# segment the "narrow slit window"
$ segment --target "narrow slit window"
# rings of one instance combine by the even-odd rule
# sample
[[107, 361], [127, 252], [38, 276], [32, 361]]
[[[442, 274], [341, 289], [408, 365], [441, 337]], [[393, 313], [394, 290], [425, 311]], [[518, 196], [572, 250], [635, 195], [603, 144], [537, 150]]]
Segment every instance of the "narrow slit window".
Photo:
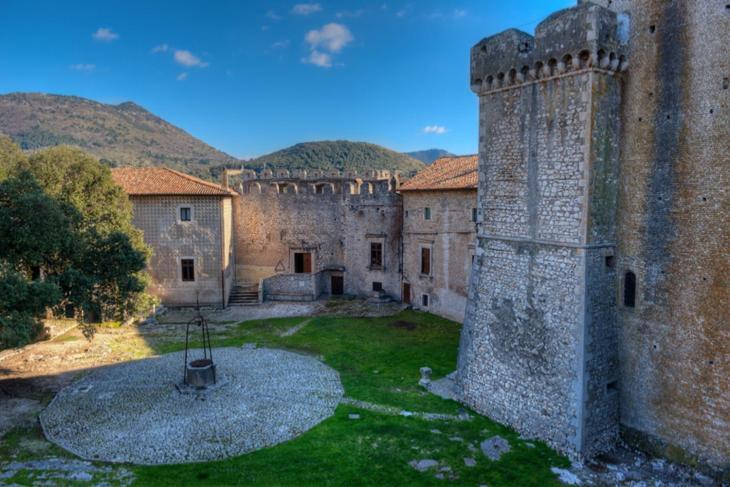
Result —
[[634, 308], [636, 303], [636, 275], [631, 271], [626, 271], [624, 279], [624, 285], [623, 302], [625, 307]]
[[181, 259], [181, 273], [182, 281], [186, 282], [190, 282], [195, 281], [194, 259]]
[[424, 220], [431, 220], [431, 209], [430, 207], [426, 207], [425, 209], [424, 207]]
[[477, 208], [472, 208], [471, 217], [471, 221], [473, 222], [477, 222]]
[[422, 297], [422, 306], [427, 307], [429, 306], [429, 297], [427, 294], [423, 294]]

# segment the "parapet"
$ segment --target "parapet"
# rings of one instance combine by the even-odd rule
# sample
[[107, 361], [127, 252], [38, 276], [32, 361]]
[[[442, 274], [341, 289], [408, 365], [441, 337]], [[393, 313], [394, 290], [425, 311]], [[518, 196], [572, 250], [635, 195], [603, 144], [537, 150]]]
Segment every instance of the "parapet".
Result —
[[618, 38], [618, 24], [615, 12], [595, 4], [583, 4], [554, 13], [539, 24], [534, 37], [516, 29], [510, 29], [482, 40], [471, 49], [471, 90], [479, 94], [563, 75], [570, 72], [591, 69], [616, 72], [627, 70], [628, 63]]

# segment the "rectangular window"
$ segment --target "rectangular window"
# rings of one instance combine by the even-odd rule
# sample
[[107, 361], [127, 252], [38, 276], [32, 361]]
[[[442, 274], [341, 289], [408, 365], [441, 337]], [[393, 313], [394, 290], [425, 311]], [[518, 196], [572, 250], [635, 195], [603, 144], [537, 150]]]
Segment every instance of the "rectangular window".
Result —
[[430, 207], [426, 207], [425, 209], [424, 207], [424, 220], [431, 220], [431, 209]]
[[429, 303], [429, 297], [427, 294], [423, 294], [422, 297], [422, 306], [427, 307], [428, 307]]
[[427, 247], [421, 247], [421, 274], [426, 275], [431, 275], [431, 249]]
[[294, 254], [295, 268], [295, 273], [312, 273], [312, 260], [311, 253], [307, 252], [298, 252]]
[[192, 217], [192, 211], [190, 207], [180, 207], [179, 211], [180, 213], [180, 221], [183, 222], [191, 221]]
[[477, 222], [477, 208], [472, 208], [472, 214], [471, 216], [472, 222]]
[[182, 281], [188, 282], [195, 281], [194, 259], [181, 259], [181, 273]]
[[382, 283], [383, 282], [373, 282], [372, 285], [372, 290], [376, 292], [379, 292], [383, 290]]
[[370, 242], [370, 266], [376, 268], [381, 268], [383, 264], [383, 251], [381, 242]]
[[408, 218], [409, 214], [409, 212], [407, 209], [405, 212], [405, 218]]

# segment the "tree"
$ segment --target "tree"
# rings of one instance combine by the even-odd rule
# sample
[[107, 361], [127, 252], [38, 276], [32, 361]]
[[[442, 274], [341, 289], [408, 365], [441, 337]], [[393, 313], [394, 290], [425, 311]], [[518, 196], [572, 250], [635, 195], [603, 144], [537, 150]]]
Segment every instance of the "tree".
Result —
[[62, 290], [55, 279], [40, 280], [40, 271], [51, 272], [63, 270], [74, 252], [74, 234], [71, 222], [60, 204], [46, 195], [28, 172], [22, 172], [0, 183], [0, 349], [25, 344], [33, 339], [41, 328], [41, 319], [49, 307], [57, 306], [61, 302]]
[[34, 153], [21, 166], [32, 173], [46, 193], [61, 203], [68, 211], [69, 219], [75, 222], [78, 250], [65, 273], [59, 275], [61, 287], [68, 302], [100, 319], [123, 319], [136, 308], [137, 301], [146, 286], [147, 278], [144, 270], [150, 249], [143, 243], [142, 233], [132, 225], [131, 206], [125, 193], [113, 180], [109, 169], [81, 150], [68, 147], [56, 147]]
[[18, 166], [21, 162], [26, 160], [26, 156], [21, 150], [9, 137], [0, 134], [0, 181], [4, 180], [9, 175], [12, 170]]

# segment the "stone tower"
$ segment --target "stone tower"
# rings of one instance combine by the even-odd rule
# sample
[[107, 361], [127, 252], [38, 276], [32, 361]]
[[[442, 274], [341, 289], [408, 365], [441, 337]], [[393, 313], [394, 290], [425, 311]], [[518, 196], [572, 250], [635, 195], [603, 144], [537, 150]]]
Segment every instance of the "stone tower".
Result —
[[615, 282], [616, 212], [622, 71], [626, 66], [615, 13], [600, 6], [587, 4], [557, 12], [537, 26], [535, 37], [513, 29], [480, 41], [471, 51], [471, 84], [480, 102], [480, 180], [478, 203], [481, 213], [477, 253], [460, 350], [458, 379], [466, 403], [493, 418], [511, 425], [524, 434], [544, 439], [562, 451], [586, 456], [610, 446], [618, 432], [617, 352], [615, 318]]
[[723, 0], [591, 0], [552, 15], [537, 27], [535, 37], [512, 29], [481, 41], [471, 51], [471, 81], [480, 103], [480, 184], [478, 197], [481, 220], [467, 312], [460, 349], [458, 378], [465, 401], [476, 409], [567, 452], [587, 456], [608, 447], [620, 429], [625, 440], [677, 460], [727, 473], [730, 462], [730, 235], [730, 148], [728, 104], [730, 97], [730, 60], [725, 43], [730, 33], [730, 4]]
[[730, 481], [730, 255], [730, 57], [727, 46], [730, 35], [730, 2], [723, 0], [613, 0], [610, 7], [629, 23], [631, 67], [624, 78], [618, 218], [618, 270], [619, 378], [621, 427], [624, 439], [675, 460], [722, 470]]

